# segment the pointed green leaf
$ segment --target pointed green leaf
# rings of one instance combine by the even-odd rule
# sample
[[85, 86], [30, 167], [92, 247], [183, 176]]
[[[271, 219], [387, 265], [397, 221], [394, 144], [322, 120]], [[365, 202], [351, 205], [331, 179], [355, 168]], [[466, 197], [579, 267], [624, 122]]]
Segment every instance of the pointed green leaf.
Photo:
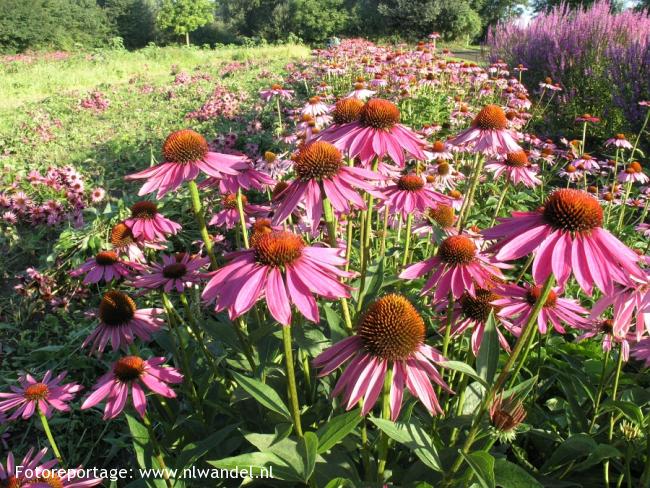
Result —
[[314, 432], [306, 432], [298, 445], [298, 451], [303, 458], [304, 464], [303, 479], [306, 483], [312, 475], [315, 467], [318, 450], [319, 441], [318, 438]]
[[487, 388], [488, 386], [485, 381], [472, 367], [467, 364], [463, 362], [457, 361], [446, 361], [439, 363], [443, 368], [454, 370], [467, 375], [477, 381], [483, 386]]
[[483, 336], [476, 361], [477, 372], [487, 385], [491, 385], [498, 366], [499, 356], [499, 342], [496, 327], [496, 320], [492, 310], [485, 325]]
[[356, 409], [333, 418], [320, 428], [317, 433], [319, 441], [318, 453], [324, 453], [333, 447], [350, 433], [358, 424], [362, 418], [359, 409]]
[[442, 471], [439, 456], [429, 436], [419, 423], [414, 419], [409, 423], [395, 423], [389, 420], [376, 418], [369, 418], [373, 423], [389, 437], [412, 450], [423, 463], [435, 471]]
[[459, 452], [472, 470], [482, 488], [496, 488], [496, 483], [494, 469], [495, 460], [493, 456], [485, 452], [481, 451], [465, 454], [460, 449]]
[[521, 467], [504, 459], [495, 459], [494, 472], [497, 485], [503, 488], [519, 488], [523, 487], [532, 488], [542, 488], [543, 485], [537, 481], [534, 477]]
[[250, 378], [233, 371], [231, 373], [239, 385], [262, 405], [267, 408], [283, 416], [288, 419], [290, 419], [290, 414], [288, 409], [276, 391], [272, 388], [256, 379]]

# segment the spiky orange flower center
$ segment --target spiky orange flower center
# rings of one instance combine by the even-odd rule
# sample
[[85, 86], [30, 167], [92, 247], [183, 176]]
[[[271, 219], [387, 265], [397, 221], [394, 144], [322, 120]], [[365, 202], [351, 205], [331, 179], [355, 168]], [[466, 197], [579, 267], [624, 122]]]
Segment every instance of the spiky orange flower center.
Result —
[[500, 296], [490, 290], [477, 288], [473, 297], [468, 293], [463, 294], [460, 301], [462, 311], [465, 316], [478, 322], [487, 322], [490, 312], [494, 309], [496, 313], [498, 307], [491, 305], [491, 302], [500, 298]]
[[441, 152], [445, 151], [445, 143], [441, 141], [435, 141], [432, 146], [432, 150], [435, 152]]
[[635, 173], [641, 173], [643, 170], [642, 166], [638, 161], [634, 161], [630, 163], [628, 167], [632, 169]]
[[130, 228], [126, 224], [122, 223], [117, 223], [111, 231], [111, 243], [114, 247], [119, 248], [127, 246], [135, 242], [133, 234]]
[[111, 326], [119, 326], [127, 323], [132, 320], [137, 309], [134, 301], [126, 293], [119, 291], [113, 290], [105, 293], [99, 305], [99, 316], [102, 323]]
[[[537, 301], [541, 295], [542, 290], [542, 286], [533, 286], [528, 289], [526, 295], [526, 299], [529, 304], [534, 305]], [[557, 296], [556, 291], [550, 290], [549, 294], [543, 306], [552, 308], [556, 306], [557, 300]]]
[[252, 228], [252, 232], [250, 238], [250, 243], [253, 248], [261, 237], [274, 231], [273, 230], [270, 219], [258, 219], [253, 223]]
[[280, 84], [274, 83], [276, 84], [272, 84], [271, 87], [272, 90], [282, 90], [283, 88], [284, 87]]
[[363, 107], [360, 114], [360, 120], [361, 124], [367, 127], [371, 127], [377, 129], [382, 129], [386, 130], [391, 128], [400, 121], [400, 112], [396, 105], [387, 100], [381, 99], [370, 99]]
[[546, 222], [557, 229], [573, 232], [585, 232], [602, 226], [603, 218], [603, 213], [602, 209], [595, 198], [583, 191], [571, 189], [560, 189], [551, 194], [546, 201], [543, 208], [543, 216]]
[[356, 121], [359, 117], [364, 104], [362, 101], [356, 98], [344, 98], [337, 102], [332, 112], [333, 121], [337, 124], [343, 124]]
[[473, 127], [483, 130], [504, 130], [507, 126], [507, 119], [502, 108], [497, 105], [490, 104], [485, 106], [475, 117], [472, 123]]
[[621, 140], [625, 140], [626, 139], [625, 134], [621, 133], [617, 133], [619, 134], [616, 134], [615, 139]]
[[449, 196], [454, 199], [458, 199], [462, 197], [462, 193], [460, 191], [456, 190], [452, 190], [449, 192]]
[[423, 319], [408, 299], [401, 295], [395, 294], [389, 294], [379, 299], [370, 305], [364, 314], [357, 328], [357, 334], [362, 340], [365, 348], [372, 356], [393, 361], [406, 359], [412, 355], [424, 341], [425, 335], [425, 325]]
[[146, 201], [141, 201], [134, 204], [131, 208], [131, 214], [132, 218], [150, 219], [154, 218], [158, 211], [157, 206], [154, 202]]
[[527, 153], [524, 151], [516, 151], [507, 153], [506, 160], [505, 162], [507, 166], [521, 168], [529, 165]]
[[308, 180], [315, 179], [319, 180], [332, 178], [338, 173], [343, 164], [341, 152], [333, 145], [324, 141], [316, 141], [301, 148], [294, 158], [294, 169], [298, 177], [303, 180]]
[[612, 334], [613, 330], [614, 324], [612, 319], [606, 319], [601, 322], [600, 327], [601, 332], [605, 334]]
[[138, 379], [144, 371], [145, 367], [144, 361], [139, 356], [126, 356], [121, 358], [115, 363], [113, 371], [116, 378], [123, 383], [127, 383]]
[[185, 129], [170, 133], [163, 144], [162, 151], [163, 157], [166, 162], [187, 163], [203, 160], [209, 151], [208, 143], [204, 137], [195, 131], [189, 129]]
[[440, 176], [444, 176], [449, 175], [451, 170], [451, 166], [446, 162], [439, 162], [437, 166], [437, 172]]
[[275, 200], [288, 186], [288, 183], [284, 181], [279, 181], [274, 187], [271, 193], [271, 200]]
[[277, 156], [276, 154], [270, 151], [265, 151], [264, 155], [264, 159], [268, 164], [272, 163], [276, 160]]
[[453, 207], [444, 204], [440, 204], [435, 207], [430, 209], [429, 210], [429, 217], [438, 224], [441, 228], [449, 228], [453, 226], [455, 219], [455, 213]]
[[287, 231], [274, 231], [261, 235], [256, 241], [253, 246], [256, 260], [260, 263], [267, 266], [280, 267], [288, 265], [292, 263], [302, 255], [302, 250], [304, 246], [304, 241], [300, 236]]
[[36, 479], [38, 484], [44, 484], [51, 488], [63, 488], [66, 486], [61, 478], [56, 474], [52, 472], [47, 472], [41, 476]]
[[424, 187], [424, 183], [423, 179], [419, 176], [415, 174], [410, 174], [401, 176], [397, 182], [397, 186], [400, 190], [405, 191], [411, 191], [411, 192], [420, 190]]
[[25, 388], [24, 393], [24, 397], [28, 400], [33, 401], [37, 401], [46, 399], [49, 393], [49, 389], [47, 385], [43, 383], [35, 383]]
[[309, 102], [312, 106], [313, 105], [317, 104], [321, 102], [321, 100], [320, 96], [314, 96], [310, 98], [309, 97]]
[[103, 251], [98, 253], [95, 257], [95, 262], [99, 265], [104, 266], [108, 266], [114, 264], [118, 261], [118, 256], [115, 252], [111, 251]]
[[[221, 202], [222, 206], [226, 209], [232, 210], [237, 208], [237, 194], [227, 194], [222, 197]], [[241, 195], [242, 201], [242, 205], [247, 205], [248, 201], [247, 197], [243, 194]]]
[[460, 265], [472, 263], [476, 253], [476, 246], [471, 238], [460, 235], [454, 235], [446, 238], [441, 244], [438, 251], [438, 256], [444, 263], [452, 265]]
[[172, 279], [178, 279], [182, 277], [186, 274], [187, 270], [187, 266], [183, 263], [175, 263], [168, 265], [163, 268], [162, 273], [165, 278]]

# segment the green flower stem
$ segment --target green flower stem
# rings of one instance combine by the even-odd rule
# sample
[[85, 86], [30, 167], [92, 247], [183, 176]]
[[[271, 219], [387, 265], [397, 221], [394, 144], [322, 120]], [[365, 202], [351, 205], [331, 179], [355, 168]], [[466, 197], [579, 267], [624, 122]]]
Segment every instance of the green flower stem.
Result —
[[184, 308], [187, 320], [194, 335], [206, 359], [210, 365], [212, 370], [215, 375], [217, 374], [217, 370], [213, 355], [209, 351], [203, 339], [201, 329], [190, 307], [186, 294], [183, 291], [180, 295], [180, 300]]
[[[377, 480], [380, 484], [383, 482], [386, 463], [387, 462], [389, 437], [383, 430], [380, 434], [379, 449], [379, 456], [377, 468]], [[384, 381], [382, 397], [382, 418], [386, 420], [390, 420], [390, 393], [392, 378], [392, 366], [389, 366]]]
[[582, 138], [581, 145], [581, 156], [585, 154], [586, 144], [587, 120], [583, 124]]
[[362, 452], [362, 462], [364, 469], [364, 477], [365, 481], [370, 481], [371, 473], [370, 450], [367, 432], [367, 420], [365, 416], [361, 421], [361, 438], [362, 444], [361, 448]]
[[644, 132], [646, 128], [650, 118], [650, 107], [648, 107], [646, 112], [646, 116], [643, 123], [641, 128], [635, 140], [632, 151], [630, 155], [630, 161], [632, 161], [636, 152], [639, 143], [642, 135]]
[[286, 372], [287, 376], [287, 387], [291, 413], [296, 433], [301, 439], [303, 436], [298, 398], [295, 375], [291, 334], [291, 325], [287, 325], [282, 327], [282, 333]]
[[353, 220], [348, 216], [346, 227], [346, 250], [345, 257], [346, 259], [345, 270], [349, 272], [351, 258], [352, 246], [352, 242], [353, 238], [354, 230]]
[[534, 259], [535, 255], [534, 253], [531, 253], [528, 258], [526, 262], [522, 268], [519, 274], [515, 280], [514, 283], [519, 283], [532, 263]]
[[208, 232], [206, 225], [201, 202], [198, 188], [195, 181], [193, 180], [188, 183], [191, 199], [192, 209], [198, 224], [201, 235], [208, 255], [210, 259], [212, 269], [216, 269], [218, 265], [216, 258], [213, 251], [213, 242]]
[[283, 130], [282, 112], [281, 111], [280, 97], [276, 95], [276, 107], [278, 118], [278, 134], [282, 134]]
[[483, 167], [484, 163], [484, 158], [477, 152], [474, 160], [472, 178], [459, 215], [457, 224], [459, 231], [462, 231], [470, 214], [473, 201]]
[[[498, 377], [486, 394], [475, 416], [471, 427], [462, 449], [463, 454], [468, 454], [478, 435], [483, 417], [492, 403], [496, 395], [503, 387], [509, 375], [510, 371], [523, 351], [525, 345], [529, 343], [529, 338], [534, 335], [537, 330], [536, 320], [546, 301], [555, 281], [553, 274], [550, 274], [544, 284], [542, 290], [534, 306], [530, 316], [519, 337], [512, 352]], [[445, 476], [443, 480], [443, 486], [451, 486], [454, 476], [463, 464], [463, 457], [458, 455], [452, 467]]]
[[245, 216], [243, 205], [243, 201], [241, 189], [238, 189], [236, 199], [237, 206], [239, 217], [240, 224], [244, 247], [247, 249], [250, 247], [249, 244], [248, 232], [247, 232]]
[[63, 459], [50, 429], [48, 421], [45, 415], [41, 410], [40, 407], [37, 407], [39, 417], [47, 438], [49, 443], [56, 458], [59, 464], [63, 464]]
[[386, 246], [386, 241], [388, 230], [389, 210], [387, 205], [384, 211], [383, 222], [381, 236], [380, 251], [380, 255], [382, 258], [385, 256]]
[[232, 323], [237, 336], [250, 367], [253, 373], [257, 367], [255, 362], [252, 348], [248, 341], [244, 332], [246, 329], [246, 324], [244, 320], [243, 315], [237, 318], [236, 323]]
[[159, 465], [159, 466], [162, 471], [163, 478], [167, 487], [168, 488], [172, 488], [173, 484], [171, 482], [167, 468], [166, 464], [162, 455], [162, 450], [158, 442], [150, 420], [149, 419], [147, 413], [144, 414], [143, 421], [149, 433], [149, 438], [153, 446], [154, 456]]
[[588, 434], [592, 434], [591, 433], [598, 417], [599, 410], [600, 404], [606, 383], [607, 383], [606, 378], [608, 362], [610, 357], [611, 349], [605, 352], [600, 380], [594, 405], [594, 411], [593, 416], [588, 429]]
[[495, 223], [505, 199], [509, 185], [510, 181], [506, 178], [505, 184], [503, 188], [495, 210], [494, 214], [488, 227], [489, 228], [493, 227]]
[[409, 253], [411, 237], [411, 231], [413, 218], [413, 214], [409, 213], [407, 217], [405, 237], [404, 252], [402, 262], [402, 267], [404, 267], [408, 264], [409, 260]]
[[[623, 356], [622, 344], [620, 345], [619, 352], [616, 370], [614, 378], [614, 382], [611, 399], [615, 402], [617, 396], [620, 377], [624, 361]], [[613, 438], [613, 434], [615, 423], [615, 417], [613, 411], [610, 418], [608, 433], [608, 442], [611, 444]], [[609, 459], [604, 460], [604, 472], [605, 486], [609, 486]]]
[[[332, 207], [328, 198], [324, 196], [323, 199], [323, 210], [324, 216], [328, 230], [328, 237], [330, 246], [334, 249], [338, 248], [336, 227], [337, 227]], [[342, 313], [347, 331], [351, 334], [353, 329], [347, 298], [341, 297], [339, 300], [341, 305]], [[321, 190], [323, 195], [325, 195], [324, 190]]]
[[[359, 294], [359, 300], [357, 306], [357, 310], [360, 311], [363, 301], [363, 291], [365, 283], [367, 268], [370, 257], [370, 248], [372, 225], [372, 217], [374, 201], [373, 195], [368, 194], [367, 208], [363, 213], [365, 216], [363, 223], [363, 229], [360, 247], [362, 251], [361, 256], [361, 266]], [[377, 171], [378, 161], [376, 157], [372, 166], [372, 171]]]
[[626, 188], [625, 195], [622, 201], [618, 219], [616, 227], [616, 234], [618, 234], [622, 226], [624, 218], [626, 203], [629, 197], [631, 191], [632, 185], [631, 181], [627, 183]]

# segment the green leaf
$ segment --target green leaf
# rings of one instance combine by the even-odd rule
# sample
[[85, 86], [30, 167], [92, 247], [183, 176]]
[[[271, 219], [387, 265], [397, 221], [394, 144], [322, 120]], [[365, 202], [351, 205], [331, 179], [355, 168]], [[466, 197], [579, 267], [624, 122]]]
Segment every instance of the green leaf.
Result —
[[237, 428], [238, 424], [230, 424], [214, 433], [197, 443], [190, 443], [183, 448], [176, 461], [176, 467], [182, 469], [195, 463], [200, 458], [206, 454], [209, 450], [220, 444]]
[[304, 470], [302, 474], [304, 482], [307, 482], [312, 475], [315, 467], [318, 450], [319, 440], [317, 436], [314, 432], [306, 432], [300, 441], [298, 447], [298, 451], [303, 458], [304, 464]]
[[605, 444], [597, 444], [588, 434], [580, 433], [567, 438], [558, 448], [554, 450], [550, 458], [541, 468], [541, 472], [551, 472], [570, 462], [576, 462], [583, 459], [585, 460], [573, 467], [574, 472], [586, 469], [599, 463], [604, 459], [620, 456], [620, 452], [613, 447]]
[[499, 359], [499, 342], [496, 327], [496, 321], [492, 310], [485, 325], [483, 336], [476, 361], [477, 371], [479, 375], [487, 385], [491, 385], [493, 381], [497, 368]]
[[616, 400], [618, 401], [608, 400], [602, 403], [600, 412], [619, 412], [626, 416], [630, 420], [636, 423], [641, 428], [644, 424], [644, 416], [639, 406], [631, 402]]
[[521, 399], [527, 396], [533, 387], [536, 383], [538, 379], [538, 375], [536, 375], [522, 382], [503, 392], [502, 397], [507, 398], [514, 396]]
[[442, 472], [439, 456], [433, 444], [431, 439], [422, 426], [415, 419], [408, 423], [395, 423], [389, 420], [376, 418], [369, 418], [373, 423], [389, 437], [412, 450], [417, 457], [427, 466], [436, 471]]
[[503, 488], [519, 488], [523, 487], [530, 488], [542, 488], [543, 485], [525, 470], [519, 466], [504, 459], [495, 459], [494, 472], [497, 485]]
[[[125, 414], [131, 435], [133, 447], [135, 452], [139, 467], [144, 469], [149, 468], [162, 468], [155, 459], [148, 429], [134, 417], [128, 414]], [[166, 485], [163, 479], [151, 479], [146, 482], [154, 486], [164, 488]]]
[[472, 470], [482, 488], [496, 488], [496, 483], [494, 469], [495, 461], [494, 457], [485, 452], [481, 451], [465, 454], [460, 449], [459, 452]]
[[324, 487], [325, 488], [354, 488], [354, 484], [349, 480], [341, 477], [330, 480]]
[[278, 456], [270, 452], [254, 452], [212, 461], [206, 461], [211, 465], [221, 469], [234, 470], [247, 469], [251, 471], [248, 475], [254, 477], [260, 477], [266, 472], [267, 476], [271, 468], [275, 478], [288, 481], [302, 481], [300, 477]]
[[230, 372], [239, 385], [262, 405], [270, 410], [275, 412], [283, 416], [288, 419], [290, 419], [290, 414], [288, 409], [278, 394], [274, 389], [258, 380], [244, 376], [234, 371]]
[[488, 386], [485, 381], [472, 367], [467, 364], [463, 362], [457, 361], [445, 361], [438, 364], [447, 369], [454, 370], [467, 375], [479, 382], [483, 386], [487, 388]]
[[317, 432], [319, 441], [318, 450], [319, 454], [328, 451], [349, 434], [358, 424], [362, 418], [358, 408], [333, 418], [320, 428]]

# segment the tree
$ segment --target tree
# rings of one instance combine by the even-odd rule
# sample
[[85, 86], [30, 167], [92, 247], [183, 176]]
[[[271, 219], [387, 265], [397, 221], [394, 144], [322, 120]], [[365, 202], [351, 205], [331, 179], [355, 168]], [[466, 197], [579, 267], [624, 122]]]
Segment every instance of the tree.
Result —
[[215, 6], [213, 0], [163, 0], [162, 5], [157, 18], [160, 27], [164, 29], [172, 29], [176, 34], [185, 36], [186, 45], [190, 46], [190, 33], [214, 20], [214, 10]]
[[123, 40], [126, 47], [131, 49], [144, 47], [150, 42], [154, 40], [155, 34], [155, 10], [154, 0], [100, 0], [98, 3], [102, 6], [117, 33]]

